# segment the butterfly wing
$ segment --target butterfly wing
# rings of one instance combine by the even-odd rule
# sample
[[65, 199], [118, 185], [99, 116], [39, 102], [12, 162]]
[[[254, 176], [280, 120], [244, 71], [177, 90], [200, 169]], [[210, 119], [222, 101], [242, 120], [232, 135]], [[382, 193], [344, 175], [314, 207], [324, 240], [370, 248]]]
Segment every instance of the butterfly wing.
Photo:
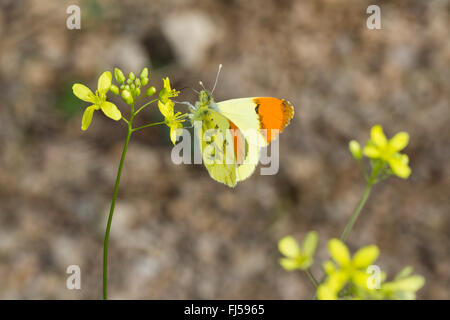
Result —
[[259, 161], [261, 147], [267, 145], [288, 124], [294, 113], [292, 105], [287, 101], [275, 98], [242, 98], [223, 101], [218, 103], [213, 107], [205, 109], [200, 113], [202, 124], [198, 129], [197, 136], [201, 142], [203, 161], [210, 175], [214, 179], [231, 187], [235, 186], [238, 181], [244, 180], [252, 175]]
[[203, 161], [211, 177], [215, 180], [225, 184], [233, 188], [237, 183], [236, 174], [236, 164], [234, 152], [233, 139], [226, 135], [231, 134], [229, 129], [231, 128], [230, 123], [225, 117], [216, 111], [209, 109], [202, 114], [201, 121], [202, 125], [197, 127], [197, 131], [196, 134], [201, 144]]
[[286, 100], [268, 97], [253, 97], [227, 100], [216, 104], [218, 112], [224, 116], [236, 126], [243, 138], [241, 139], [234, 138], [236, 158], [244, 158], [244, 161], [238, 162], [236, 167], [237, 175], [237, 181], [241, 181], [247, 179], [254, 171], [259, 161], [261, 147], [267, 145], [272, 140], [288, 125], [294, 114], [293, 106]]

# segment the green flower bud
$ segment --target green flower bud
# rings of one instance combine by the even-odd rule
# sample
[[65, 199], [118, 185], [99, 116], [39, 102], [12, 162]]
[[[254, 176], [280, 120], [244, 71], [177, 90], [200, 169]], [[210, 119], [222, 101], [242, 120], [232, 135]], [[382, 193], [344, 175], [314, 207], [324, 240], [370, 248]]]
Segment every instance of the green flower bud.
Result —
[[130, 91], [130, 87], [127, 83], [127, 85], [125, 85], [125, 90], [126, 90]]
[[125, 89], [125, 85], [123, 83], [120, 87], [121, 90], [124, 90]]
[[113, 94], [118, 95], [119, 93], [119, 88], [117, 86], [113, 85], [111, 85], [110, 90]]
[[132, 80], [132, 82], [135, 78], [135, 74], [132, 72], [130, 72], [128, 76], [128, 78]]
[[135, 84], [137, 88], [138, 86], [138, 89], [141, 85], [141, 82], [139, 78], [137, 78], [136, 80], [135, 78]]
[[146, 96], [151, 96], [156, 93], [156, 88], [153, 86], [152, 86], [148, 88], [147, 89], [145, 93]]
[[133, 82], [130, 86], [132, 90], [136, 89], [136, 87], [134, 83]]
[[137, 98], [141, 93], [141, 92], [140, 88], [136, 88], [135, 90], [135, 94], [134, 94]]
[[122, 99], [128, 104], [132, 104], [133, 102], [133, 97], [130, 91], [128, 90], [123, 90], [121, 94]]
[[142, 86], [146, 86], [147, 85], [149, 81], [148, 77], [141, 79], [141, 84]]
[[120, 69], [116, 68], [114, 70], [114, 75], [115, 79], [118, 83], [123, 84], [125, 80], [125, 77], [123, 73]]
[[140, 79], [142, 80], [146, 78], [148, 78], [148, 73], [149, 75], [148, 68], [146, 67], [144, 68], [143, 68], [140, 74]]
[[358, 160], [362, 158], [362, 153], [360, 145], [357, 141], [353, 140], [349, 142], [349, 149], [353, 157]]
[[129, 78], [130, 79], [127, 79], [126, 83], [129, 85], [131, 85], [133, 81], [133, 80]]

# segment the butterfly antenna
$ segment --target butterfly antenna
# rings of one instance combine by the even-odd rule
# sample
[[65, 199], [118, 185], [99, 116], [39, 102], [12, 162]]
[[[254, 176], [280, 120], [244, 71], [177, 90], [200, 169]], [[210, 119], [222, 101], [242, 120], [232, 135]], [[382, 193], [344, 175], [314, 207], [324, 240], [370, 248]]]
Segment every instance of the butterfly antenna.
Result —
[[202, 81], [199, 81], [199, 85], [203, 88], [203, 90], [207, 91], [205, 87], [204, 86]]
[[211, 94], [213, 93], [215, 89], [218, 82], [218, 79], [222, 68], [222, 64], [219, 64], [218, 70], [215, 81], [213, 88], [211, 92]]

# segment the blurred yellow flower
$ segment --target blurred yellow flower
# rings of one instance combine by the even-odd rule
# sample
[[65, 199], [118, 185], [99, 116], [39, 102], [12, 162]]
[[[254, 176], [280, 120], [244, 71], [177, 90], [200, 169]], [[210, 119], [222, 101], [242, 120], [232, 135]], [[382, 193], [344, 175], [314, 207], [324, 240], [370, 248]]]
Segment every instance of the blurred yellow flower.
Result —
[[406, 147], [409, 141], [409, 137], [408, 133], [404, 132], [397, 133], [394, 137], [389, 140], [386, 137], [381, 126], [379, 125], [374, 125], [371, 130], [371, 139], [364, 148], [363, 154], [372, 159], [380, 159], [388, 163], [394, 174], [402, 178], [408, 178], [411, 173], [410, 167], [408, 166], [409, 160], [408, 156], [398, 152]]
[[316, 231], [311, 231], [306, 235], [301, 247], [300, 247], [295, 239], [291, 236], [287, 236], [283, 238], [278, 242], [278, 246], [279, 250], [285, 257], [280, 259], [279, 261], [281, 265], [285, 270], [290, 271], [298, 269], [305, 270], [309, 268], [313, 263], [313, 259], [315, 251], [317, 246], [318, 238]]
[[121, 113], [114, 103], [106, 101], [106, 94], [111, 86], [111, 82], [112, 76], [110, 72], [106, 71], [99, 77], [98, 82], [98, 87], [95, 94], [87, 87], [85, 85], [77, 83], [73, 85], [72, 89], [75, 96], [84, 101], [92, 103], [92, 105], [86, 108], [83, 114], [82, 123], [81, 130], [87, 130], [92, 120], [93, 114], [95, 110], [101, 109], [106, 116], [112, 119], [117, 121], [121, 119]]
[[367, 288], [367, 281], [369, 278], [370, 274], [366, 273], [367, 268], [378, 258], [379, 250], [377, 246], [373, 245], [364, 247], [357, 251], [352, 258], [348, 249], [344, 243], [340, 239], [333, 238], [328, 243], [329, 252], [335, 263], [328, 261], [324, 263], [324, 269], [328, 277], [327, 280], [318, 287], [317, 294], [318, 298], [322, 300], [334, 300], [338, 298], [338, 294], [345, 286], [349, 281], [361, 288]]

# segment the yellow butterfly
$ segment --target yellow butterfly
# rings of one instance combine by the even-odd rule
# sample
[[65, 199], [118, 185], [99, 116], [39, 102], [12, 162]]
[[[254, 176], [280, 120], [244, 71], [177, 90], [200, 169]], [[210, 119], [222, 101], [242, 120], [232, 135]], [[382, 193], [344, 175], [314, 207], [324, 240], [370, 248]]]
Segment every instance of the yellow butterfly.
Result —
[[215, 103], [212, 94], [216, 86], [221, 67], [220, 65], [215, 84], [211, 92], [203, 88], [199, 93], [199, 101], [192, 105], [186, 102], [190, 107], [190, 119], [201, 148], [203, 161], [211, 177], [216, 180], [233, 188], [238, 182], [246, 179], [252, 175], [259, 161], [260, 149], [268, 144], [288, 125], [294, 114], [294, 108], [287, 100], [269, 97], [257, 97], [233, 99]]

